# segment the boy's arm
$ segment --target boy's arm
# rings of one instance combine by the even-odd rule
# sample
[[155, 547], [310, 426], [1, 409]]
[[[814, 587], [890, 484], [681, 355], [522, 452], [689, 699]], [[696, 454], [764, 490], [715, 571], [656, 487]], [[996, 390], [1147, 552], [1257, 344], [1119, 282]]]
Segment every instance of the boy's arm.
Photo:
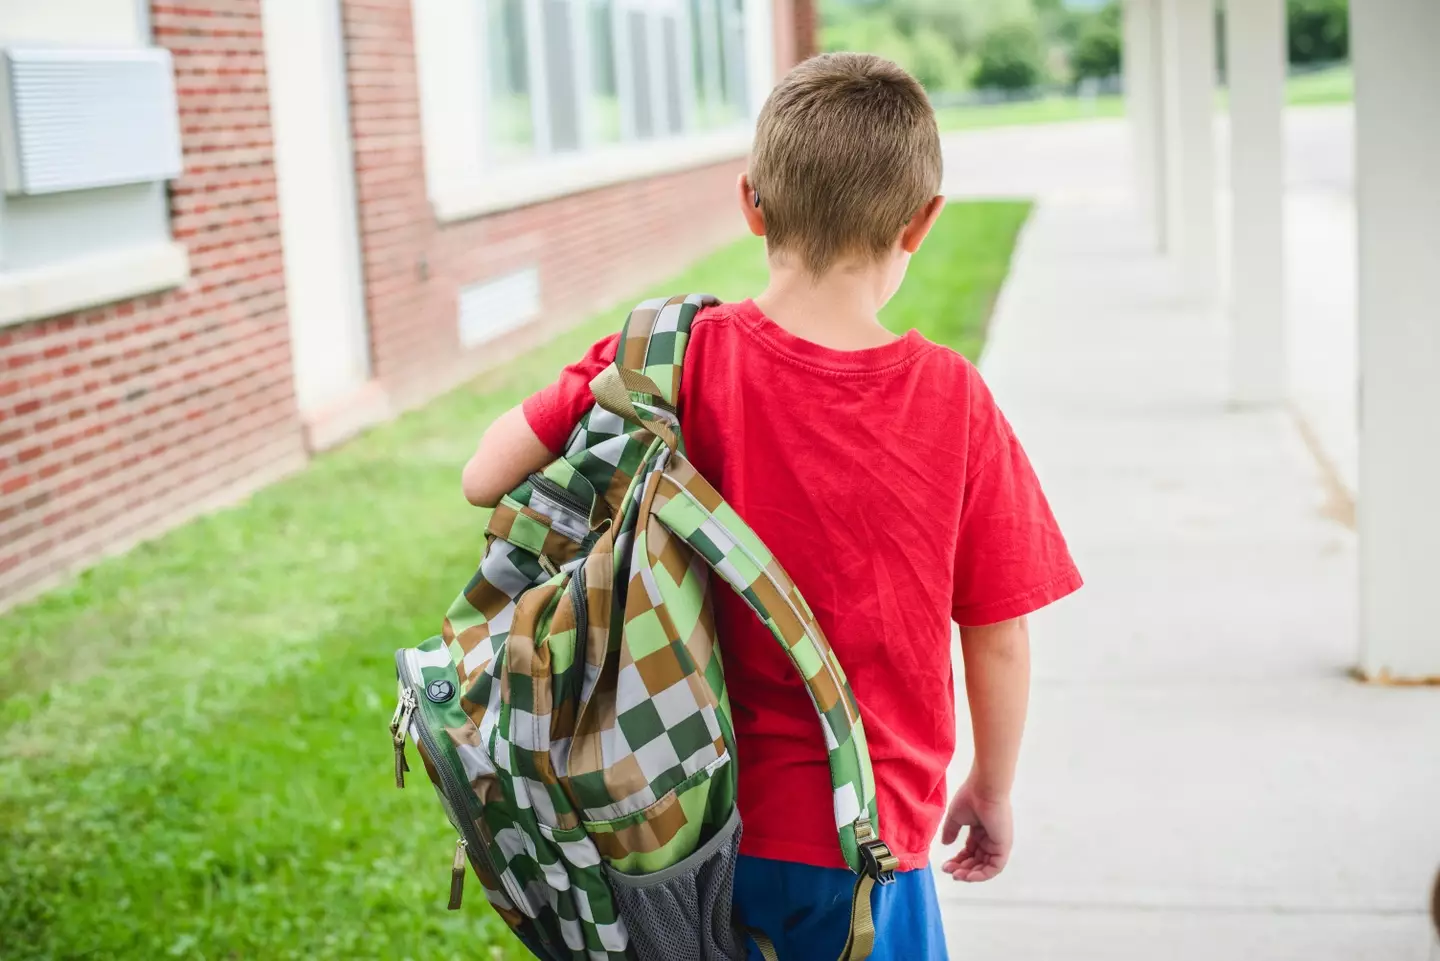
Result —
[[614, 362], [620, 334], [614, 334], [594, 344], [581, 359], [563, 369], [555, 382], [527, 398], [524, 403], [500, 416], [485, 432], [476, 451], [464, 469], [462, 483], [465, 496], [475, 506], [492, 507], [530, 475], [552, 462], [563, 448], [568, 436], [595, 400], [588, 385], [600, 371]]
[[1028, 458], [983, 381], [974, 373], [969, 382], [969, 446], [976, 459], [967, 466], [954, 557], [954, 596], [951, 616], [959, 624], [968, 698], [974, 733], [974, 763], [970, 775], [953, 798], [942, 829], [943, 843], [954, 843], [963, 826], [970, 829], [963, 848], [942, 866], [957, 881], [986, 881], [998, 875], [1008, 862], [1013, 841], [1010, 795], [1026, 713], [1029, 690], [1029, 643], [1026, 616], [1077, 590], [1082, 582]]
[[556, 458], [531, 428], [522, 408], [518, 406], [504, 413], [485, 431], [474, 454], [466, 465], [462, 475], [462, 486], [466, 499], [477, 507], [495, 507], [504, 495], [514, 489], [532, 473], [541, 469]]
[[1010, 798], [1027, 710], [1030, 668], [1027, 620], [1022, 617], [987, 626], [960, 629], [966, 685], [974, 739], [974, 759], [970, 775], [951, 801], [942, 830], [942, 842], [954, 843], [962, 827], [970, 828], [964, 847], [943, 865], [943, 870], [958, 881], [986, 881], [998, 875], [1007, 863], [1014, 840]]

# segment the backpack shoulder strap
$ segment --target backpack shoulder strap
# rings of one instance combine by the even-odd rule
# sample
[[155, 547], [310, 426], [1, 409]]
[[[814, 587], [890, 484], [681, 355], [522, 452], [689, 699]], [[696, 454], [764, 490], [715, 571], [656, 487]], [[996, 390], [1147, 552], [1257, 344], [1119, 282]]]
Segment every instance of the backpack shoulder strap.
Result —
[[681, 454], [671, 454], [657, 490], [651, 511], [671, 532], [682, 539], [741, 596], [781, 646], [804, 681], [820, 720], [828, 750], [838, 839], [844, 858], [853, 871], [887, 881], [897, 863], [880, 838], [875, 784], [862, 717], [845, 674], [824, 633], [797, 587], [761, 540]]
[[842, 852], [852, 870], [886, 878], [894, 871], [894, 858], [880, 839], [873, 772], [859, 709], [845, 675], [813, 613], [785, 571], [753, 531], [676, 449], [674, 411], [691, 324], [701, 309], [719, 302], [715, 297], [695, 295], [645, 301], [631, 313], [622, 332], [615, 362], [591, 383], [599, 405], [666, 440], [672, 451], [652, 508], [663, 524], [680, 537], [746, 601], [784, 650], [806, 683], [822, 724], [829, 755], [837, 831]]
[[590, 386], [598, 405], [630, 424], [643, 427], [659, 438], [672, 450], [680, 449], [679, 421], [676, 413], [686, 348], [694, 319], [701, 309], [718, 304], [719, 300], [711, 295], [695, 294], [644, 301], [630, 313], [620, 335], [615, 361], [592, 380]]
[[[875, 935], [871, 896], [874, 886], [892, 882], [900, 862], [881, 839], [874, 777], [861, 714], [843, 669], [799, 590], [760, 539], [681, 454], [672, 450], [652, 501], [652, 515], [679, 537], [741, 596], [784, 650], [805, 683], [820, 720], [827, 746], [836, 828], [841, 852], [857, 879], [852, 893], [850, 929], [839, 961], [863, 961], [873, 950]], [[764, 936], [752, 931], [763, 958], [774, 959], [774, 948]]]
[[616, 367], [648, 379], [657, 389], [654, 393], [673, 410], [678, 401], [685, 352], [694, 319], [701, 309], [721, 303], [715, 296], [705, 294], [690, 295], [648, 300], [637, 306], [627, 319], [617, 348]]

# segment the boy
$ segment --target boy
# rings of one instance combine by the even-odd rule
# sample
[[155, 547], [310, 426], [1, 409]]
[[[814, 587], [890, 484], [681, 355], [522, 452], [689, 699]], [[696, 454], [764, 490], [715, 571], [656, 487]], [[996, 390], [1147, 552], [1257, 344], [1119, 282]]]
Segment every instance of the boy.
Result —
[[[875, 891], [876, 960], [946, 957], [929, 852], [936, 830], [948, 845], [967, 827], [967, 841], [942, 867], [956, 881], [987, 881], [1004, 869], [1012, 844], [1010, 798], [1029, 690], [1026, 615], [1077, 589], [1081, 582], [1028, 461], [976, 370], [962, 357], [913, 331], [896, 337], [876, 320], [943, 207], [940, 145], [933, 112], [922, 88], [898, 66], [874, 56], [836, 53], [800, 64], [771, 94], [759, 119], [749, 172], [737, 184], [741, 210], [752, 232], [766, 237], [771, 283], [755, 300], [703, 310], [692, 326], [678, 406], [690, 459], [769, 546], [803, 592], [845, 669], [864, 717], [876, 777], [883, 836], [902, 863], [897, 883]], [[836, 846], [826, 750], [802, 681], [771, 637], [732, 591], [716, 590], [716, 614], [736, 732], [743, 836], [735, 900], [743, 922], [770, 935], [781, 959], [835, 959], [846, 941], [853, 879]], [[615, 357], [614, 335], [489, 429], [463, 475], [469, 501], [488, 506], [556, 455], [593, 399], [587, 385]], [[959, 623], [975, 747], [972, 772], [945, 809], [945, 771], [956, 745], [950, 656], [951, 618]]]

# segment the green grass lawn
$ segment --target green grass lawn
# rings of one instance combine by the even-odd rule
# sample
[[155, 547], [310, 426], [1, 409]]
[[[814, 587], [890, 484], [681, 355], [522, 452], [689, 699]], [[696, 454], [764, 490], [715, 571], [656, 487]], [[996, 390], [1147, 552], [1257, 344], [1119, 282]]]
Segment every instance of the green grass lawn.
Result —
[[1055, 96], [1041, 99], [984, 105], [970, 105], [944, 108], [936, 112], [941, 132], [998, 127], [1064, 122], [1124, 116], [1124, 99], [1118, 96], [1097, 97], [1087, 101], [1076, 97]]
[[[1124, 98], [1117, 96], [1102, 96], [1088, 101], [1073, 97], [1057, 97], [984, 106], [962, 106], [941, 109], [937, 114], [941, 129], [946, 132], [980, 128], [1062, 122], [1124, 116]], [[1293, 76], [1287, 81], [1287, 102], [1293, 106], [1341, 103], [1353, 100], [1353, 75], [1349, 66], [1341, 66], [1317, 72]], [[1226, 92], [1220, 89], [1217, 93], [1217, 105], [1223, 106], [1226, 101]]]
[[[483, 427], [624, 319], [618, 306], [504, 369], [316, 459], [309, 469], [257, 494], [241, 506], [197, 520], [86, 573], [69, 585], [0, 618], [0, 954], [6, 958], [445, 959], [522, 956], [471, 880], [463, 912], [445, 911], [454, 836], [422, 774], [403, 792], [394, 789], [387, 726], [393, 702], [393, 651], [429, 635], [478, 560], [485, 517], [459, 496], [459, 472]], [[975, 356], [1028, 204], [959, 204], [946, 213], [885, 319], [896, 330], [914, 326]], [[759, 291], [765, 277], [762, 245], [751, 239], [727, 247], [655, 289], [664, 293], [705, 289], [733, 299]]]
[[1352, 102], [1354, 93], [1354, 78], [1352, 69], [1349, 64], [1325, 70], [1291, 77], [1287, 85], [1287, 100], [1290, 105], [1317, 105]]

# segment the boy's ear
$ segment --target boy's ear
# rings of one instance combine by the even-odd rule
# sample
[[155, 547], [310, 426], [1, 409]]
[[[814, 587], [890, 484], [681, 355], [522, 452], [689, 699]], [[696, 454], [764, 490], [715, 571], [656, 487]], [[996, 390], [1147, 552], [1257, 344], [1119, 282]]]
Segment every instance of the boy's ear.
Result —
[[742, 214], [751, 233], [762, 237], [766, 235], [766, 226], [758, 192], [751, 185], [747, 173], [741, 173], [737, 184], [738, 198]]
[[941, 194], [930, 199], [915, 215], [902, 231], [900, 243], [906, 253], [913, 254], [918, 250], [943, 210], [946, 198]]

